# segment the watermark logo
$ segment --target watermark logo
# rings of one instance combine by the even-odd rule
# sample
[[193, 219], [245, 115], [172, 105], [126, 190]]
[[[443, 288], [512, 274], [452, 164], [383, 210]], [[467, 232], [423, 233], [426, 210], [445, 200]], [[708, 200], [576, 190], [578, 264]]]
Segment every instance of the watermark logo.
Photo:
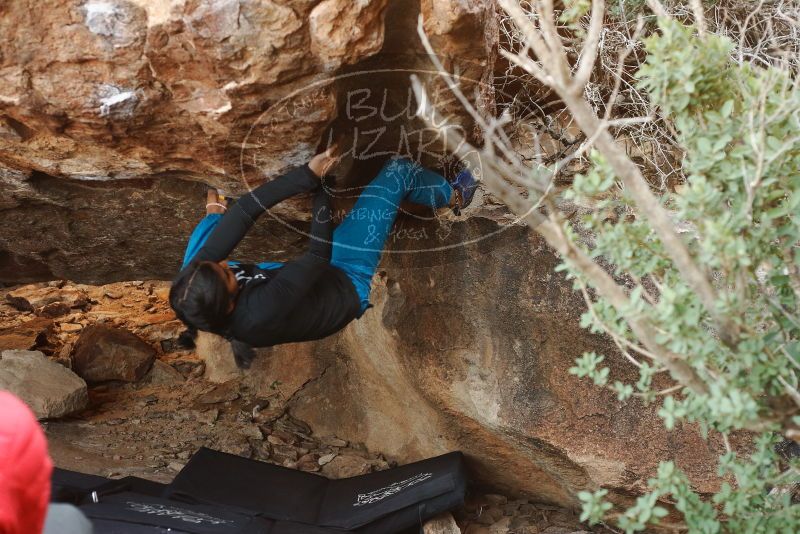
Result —
[[[479, 185], [485, 171], [478, 150], [467, 151], [467, 157], [455, 158], [452, 138], [470, 140], [473, 126], [472, 120], [435, 70], [393, 68], [352, 71], [313, 81], [273, 103], [241, 132], [235, 162], [235, 171], [251, 195], [260, 182], [271, 179], [307, 162], [318, 152], [336, 144], [335, 156], [340, 160], [331, 173], [339, 176], [335, 183], [323, 182], [333, 198], [334, 210], [316, 215], [318, 222], [334, 222], [337, 226], [332, 239], [334, 246], [355, 253], [407, 254], [440, 251], [469, 245], [492, 238], [517, 222], [509, 218], [495, 224], [482, 225], [480, 233], [457, 224], [470, 215], [455, 216], [453, 208], [460, 200], [472, 198], [479, 201], [483, 194]], [[409, 81], [412, 75], [427, 82], [429, 101], [437, 117], [420, 117], [421, 108]], [[308, 230], [277, 210], [269, 210], [269, 216], [294, 232], [311, 237]], [[481, 94], [481, 80], [462, 76], [455, 76], [463, 89]]]

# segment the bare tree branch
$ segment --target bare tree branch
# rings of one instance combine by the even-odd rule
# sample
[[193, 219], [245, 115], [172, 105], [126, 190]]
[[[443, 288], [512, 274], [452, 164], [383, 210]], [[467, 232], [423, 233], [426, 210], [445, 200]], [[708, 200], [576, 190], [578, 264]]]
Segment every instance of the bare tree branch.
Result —
[[587, 35], [576, 72], [570, 86], [573, 91], [581, 92], [590, 78], [596, 61], [605, 11], [605, 0], [593, 0], [592, 4], [590, 24]]

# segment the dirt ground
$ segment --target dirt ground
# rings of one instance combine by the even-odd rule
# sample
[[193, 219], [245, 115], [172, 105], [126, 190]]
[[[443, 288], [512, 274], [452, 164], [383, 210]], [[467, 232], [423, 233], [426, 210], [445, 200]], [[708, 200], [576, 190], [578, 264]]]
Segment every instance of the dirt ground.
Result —
[[[158, 281], [136, 281], [97, 286], [53, 282], [0, 289], [0, 349], [39, 350], [54, 360], [70, 368], [72, 349], [81, 331], [91, 323], [123, 328], [142, 338], [157, 351], [157, 360], [147, 375], [136, 383], [111, 382], [89, 387], [89, 406], [78, 414], [42, 423], [49, 441], [50, 453], [57, 467], [114, 478], [132, 475], [161, 482], [169, 482], [201, 446], [338, 479], [392, 467], [397, 464], [377, 451], [368, 451], [359, 443], [349, 443], [335, 436], [317, 436], [309, 426], [287, 414], [280, 395], [258, 395], [245, 379], [214, 385], [203, 379], [204, 364], [193, 351], [181, 348], [176, 340], [183, 329], [170, 310], [167, 299], [169, 283]], [[566, 534], [591, 530], [570, 510], [473, 490], [465, 507], [454, 513], [461, 530], [469, 534]]]

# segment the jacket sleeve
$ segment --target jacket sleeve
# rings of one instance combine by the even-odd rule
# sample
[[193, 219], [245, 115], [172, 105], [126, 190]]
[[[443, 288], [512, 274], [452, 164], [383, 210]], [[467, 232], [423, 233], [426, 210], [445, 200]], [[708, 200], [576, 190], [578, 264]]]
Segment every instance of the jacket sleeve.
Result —
[[207, 215], [200, 221], [191, 234], [184, 256], [181, 269], [185, 268], [194, 258], [199, 251], [205, 244], [208, 238], [223, 216], [222, 214], [214, 213]]
[[332, 230], [333, 226], [329, 194], [321, 187], [315, 196], [309, 246], [308, 251], [297, 259], [286, 264], [270, 282], [256, 286], [248, 293], [247, 309], [258, 315], [258, 322], [272, 322], [289, 313], [299, 304], [321, 275], [325, 272], [330, 260], [332, 248]]
[[310, 191], [318, 187], [321, 182], [306, 164], [259, 186], [251, 192], [241, 196], [228, 210], [219, 222], [203, 246], [193, 258], [199, 261], [212, 261], [217, 262], [226, 259], [246, 234], [260, 215], [278, 203], [297, 194]]

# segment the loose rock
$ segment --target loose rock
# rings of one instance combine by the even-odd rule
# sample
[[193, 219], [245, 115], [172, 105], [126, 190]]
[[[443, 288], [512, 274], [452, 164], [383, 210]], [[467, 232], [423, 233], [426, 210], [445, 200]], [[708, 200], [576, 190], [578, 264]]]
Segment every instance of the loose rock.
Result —
[[214, 404], [232, 401], [238, 399], [240, 395], [238, 390], [239, 386], [239, 382], [235, 380], [232, 380], [214, 387], [210, 390], [199, 397], [198, 397], [197, 401], [202, 404]]
[[323, 466], [331, 462], [337, 455], [336, 453], [331, 453], [321, 456], [318, 460], [319, 466]]
[[135, 382], [143, 378], [152, 365], [155, 359], [155, 350], [141, 339], [128, 331], [99, 325], [94, 325], [88, 327], [82, 332], [75, 345], [73, 353], [73, 369], [90, 384], [94, 384], [112, 380]]
[[334, 447], [346, 447], [348, 444], [348, 442], [342, 439], [338, 438], [334, 436], [323, 436], [319, 439], [323, 444]]
[[144, 380], [147, 383], [153, 385], [167, 385], [179, 383], [184, 381], [183, 375], [170, 365], [157, 359], [156, 358], [150, 371]]
[[322, 467], [322, 471], [325, 476], [336, 479], [356, 476], [368, 473], [370, 469], [369, 463], [362, 458], [355, 456], [338, 456]]
[[79, 376], [63, 366], [49, 360], [39, 351], [5, 350], [0, 358], [0, 389], [11, 391], [29, 405], [39, 419], [56, 418], [84, 409], [88, 403], [87, 385]]
[[37, 318], [23, 323], [17, 326], [0, 329], [0, 350], [11, 350], [15, 349], [28, 350], [35, 348], [37, 345], [46, 343], [48, 336], [52, 334], [54, 324], [52, 320], [47, 318]]

